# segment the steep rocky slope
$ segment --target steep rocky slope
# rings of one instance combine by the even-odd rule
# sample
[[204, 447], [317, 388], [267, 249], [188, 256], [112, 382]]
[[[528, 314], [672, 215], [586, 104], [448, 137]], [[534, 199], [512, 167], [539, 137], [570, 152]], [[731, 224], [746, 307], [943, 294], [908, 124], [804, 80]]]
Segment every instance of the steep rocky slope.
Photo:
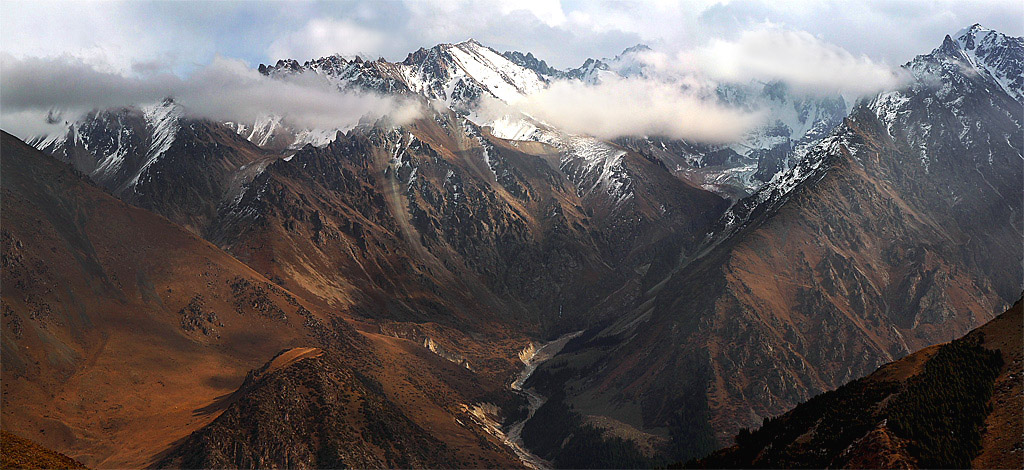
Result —
[[758, 430], [743, 430], [736, 438], [736, 445], [689, 464], [709, 468], [821, 467], [839, 468], [1018, 468], [1024, 465], [1024, 452], [1020, 433], [1024, 403], [1022, 392], [1022, 308], [1019, 300], [1011, 309], [965, 336], [948, 344], [930, 347], [883, 366], [870, 375], [813, 398], [781, 416], [767, 419]]
[[223, 212], [213, 240], [260, 271], [284, 280], [289, 288], [306, 291], [333, 304], [339, 295], [361, 298], [355, 309], [367, 317], [438, 322], [465, 326], [495, 321], [547, 328], [587, 315], [597, 291], [623, 286], [635, 270], [656, 260], [660, 251], [692, 245], [724, 207], [724, 200], [681, 182], [648, 161], [623, 151], [624, 167], [638, 182], [627, 201], [612, 202], [603, 194], [586, 194], [555, 167], [562, 155], [550, 146], [498, 140], [452, 112], [443, 112], [398, 129], [382, 123], [355, 129], [324, 148], [307, 147], [286, 160], [279, 160], [254, 179], [237, 203]]
[[[807, 155], [801, 164], [730, 209], [696, 256], [683, 256], [668, 276], [646, 278], [644, 295], [631, 302], [628, 314], [602, 328], [591, 329], [538, 371], [536, 378], [552, 384], [550, 393], [564, 393], [579, 414], [611, 417], [637, 429], [673, 438], [679, 458], [698, 455], [732, 436], [738, 428], [782, 412], [815, 393], [832, 388], [914, 350], [954, 337], [984, 322], [1020, 294], [1023, 222], [1021, 218], [1022, 143], [1021, 106], [987, 75], [972, 72], [955, 43], [947, 38], [945, 45], [907, 65], [913, 70], [929, 70], [906, 88], [859, 105], [845, 123]], [[894, 95], [900, 104], [894, 112], [885, 103]]]

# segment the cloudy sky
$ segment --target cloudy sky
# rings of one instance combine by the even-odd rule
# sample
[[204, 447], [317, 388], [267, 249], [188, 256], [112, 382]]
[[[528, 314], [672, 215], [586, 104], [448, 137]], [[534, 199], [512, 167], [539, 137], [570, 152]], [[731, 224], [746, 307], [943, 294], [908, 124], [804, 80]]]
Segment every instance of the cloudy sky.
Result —
[[[698, 94], [703, 84], [779, 80], [804, 93], [858, 98], [899, 86], [899, 65], [940, 45], [943, 37], [976, 22], [1014, 36], [1024, 35], [1019, 1], [757, 1], [657, 0], [641, 2], [576, 0], [294, 1], [144, 1], [60, 2], [3, 0], [0, 4], [0, 126], [24, 138], [52, 131], [45, 118], [53, 110], [80, 114], [92, 109], [154, 102], [168, 96], [203, 118], [249, 122], [263, 114], [283, 115], [299, 126], [343, 127], [370, 113], [411, 116], [407, 104], [391, 97], [343, 96], [317, 82], [272, 83], [255, 72], [256, 65], [290, 57], [302, 61], [335, 53], [399, 61], [416, 48], [474, 39], [499, 51], [529, 51], [558, 68], [578, 67], [585, 59], [613, 57], [626, 48], [643, 42], [655, 50], [642, 58], [659, 75], [645, 80], [611, 80], [597, 88], [575, 83], [556, 84], [518, 106], [567, 128], [610, 138], [623, 132], [650, 133], [719, 141], [733, 138], [757, 123], [757, 113], [737, 115]], [[700, 78], [681, 91], [679, 82]]]
[[239, 59], [252, 66], [286, 57], [302, 60], [334, 53], [355, 54], [398, 60], [419, 47], [473, 38], [500, 51], [514, 50], [530, 51], [557, 67], [577, 66], [588, 57], [612, 57], [626, 47], [642, 42], [661, 50], [681, 50], [706, 44], [711, 38], [730, 39], [766, 23], [803, 31], [855, 54], [896, 66], [939, 45], [943, 36], [976, 22], [1012, 35], [1024, 35], [1019, 1], [793, 1], [780, 2], [754, 1], [658, 0], [645, 2], [556, 0], [482, 1], [333, 1], [327, 2], [259, 1], [212, 1], [60, 2], [4, 0], [0, 7], [0, 49], [16, 57], [70, 55], [123, 72], [149, 72], [165, 70], [183, 73], [210, 63], [216, 55]]

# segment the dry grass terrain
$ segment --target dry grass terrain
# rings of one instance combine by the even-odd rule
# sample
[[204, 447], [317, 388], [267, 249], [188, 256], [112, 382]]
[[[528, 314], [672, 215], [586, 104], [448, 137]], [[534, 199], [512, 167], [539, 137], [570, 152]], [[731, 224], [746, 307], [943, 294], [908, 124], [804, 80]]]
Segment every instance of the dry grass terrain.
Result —
[[5, 431], [0, 431], [0, 467], [7, 469], [87, 469], [83, 464], [65, 455], [46, 448], [26, 439], [21, 438]]

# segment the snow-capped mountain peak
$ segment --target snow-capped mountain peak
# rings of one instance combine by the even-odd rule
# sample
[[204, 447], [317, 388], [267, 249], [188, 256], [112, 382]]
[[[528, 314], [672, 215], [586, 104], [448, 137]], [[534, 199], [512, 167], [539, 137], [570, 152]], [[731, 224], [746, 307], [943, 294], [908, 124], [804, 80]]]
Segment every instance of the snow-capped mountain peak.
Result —
[[[905, 66], [916, 80], [904, 88], [881, 93], [869, 105], [894, 138], [901, 132], [912, 146], [919, 149], [919, 161], [927, 174], [940, 158], [972, 161], [979, 165], [992, 165], [1002, 151], [997, 148], [1002, 143], [1018, 142], [1006, 129], [998, 133], [977, 126], [977, 109], [986, 109], [1019, 122], [1024, 96], [1022, 89], [1024, 57], [1024, 38], [1011, 37], [975, 24], [958, 32], [953, 36], [947, 35], [940, 46], [931, 53], [918, 56]], [[948, 145], [974, 149], [976, 152], [950, 155], [928, 151], [936, 141], [948, 140]]]
[[975, 49], [974, 41], [975, 35], [980, 34], [985, 35], [996, 31], [984, 27], [977, 23], [962, 29], [952, 36], [965, 49]]
[[273, 66], [260, 65], [260, 72], [269, 76], [310, 71], [327, 76], [341, 89], [356, 88], [384, 93], [411, 93], [438, 100], [455, 109], [465, 110], [472, 106], [481, 95], [488, 95], [507, 102], [513, 102], [544, 87], [548, 81], [537, 72], [520, 65], [472, 38], [456, 44], [445, 43], [411, 52], [402, 62], [391, 63], [381, 59], [369, 62], [358, 57], [350, 59], [335, 55], [300, 63], [294, 60], [280, 60]]
[[1005, 92], [1018, 101], [1024, 103], [1024, 38], [1012, 37], [984, 27], [978, 23], [956, 32], [952, 37], [948, 36], [940, 49], [952, 55], [959, 53], [964, 61], [977, 68], [981, 73], [990, 75]]
[[[443, 51], [442, 64], [449, 66], [439, 71], [438, 76], [421, 73], [419, 78], [425, 80], [445, 80], [447, 88], [452, 90], [461, 83], [467, 86], [471, 85], [505, 102], [514, 102], [526, 95], [541, 90], [545, 85], [545, 81], [535, 71], [519, 66], [500, 54], [474, 40], [472, 39], [457, 44], [436, 46]], [[455, 98], [448, 92], [446, 102], [451, 105]], [[426, 72], [426, 68], [420, 70]]]

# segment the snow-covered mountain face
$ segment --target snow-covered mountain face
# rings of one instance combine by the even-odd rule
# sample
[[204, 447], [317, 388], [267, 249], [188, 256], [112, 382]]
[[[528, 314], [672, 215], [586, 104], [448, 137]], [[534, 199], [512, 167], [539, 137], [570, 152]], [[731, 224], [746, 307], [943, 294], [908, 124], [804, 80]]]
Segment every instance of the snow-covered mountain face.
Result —
[[252, 178], [271, 162], [280, 158], [280, 154], [259, 148], [242, 137], [232, 123], [222, 124], [189, 117], [183, 107], [168, 99], [156, 104], [139, 107], [114, 108], [90, 113], [77, 121], [68, 123], [64, 132], [30, 140], [29, 144], [74, 167], [100, 186], [121, 199], [134, 205], [159, 212], [198, 234], [216, 212], [221, 203], [230, 203]]
[[801, 96], [793, 93], [781, 82], [739, 84], [728, 84], [717, 87], [719, 101], [738, 108], [759, 111], [765, 116], [763, 123], [743, 136], [739, 141], [726, 145], [708, 145], [653, 136], [648, 137], [619, 139], [619, 143], [646, 156], [660, 160], [672, 171], [690, 182], [729, 197], [738, 198], [750, 194], [778, 175], [796, 166], [804, 156], [839, 124], [848, 112], [847, 104], [840, 95], [828, 97]]
[[[530, 53], [512, 52], [500, 53], [471, 40], [456, 44], [442, 44], [413, 52], [402, 62], [330, 56], [301, 63], [290, 59], [280, 60], [274, 65], [259, 65], [259, 72], [271, 78], [313, 72], [341, 90], [409, 96], [433, 101], [465, 116], [477, 125], [491, 127], [492, 135], [511, 140], [532, 140], [554, 145], [563, 151], [562, 169], [574, 173], [588, 167], [604, 175], [580, 174], [581, 180], [603, 181], [594, 191], [609, 192], [614, 200], [628, 198], [629, 181], [617, 181], [609, 175], [626, 175], [622, 168], [614, 168], [618, 147], [633, 151], [660, 164], [687, 182], [735, 200], [755, 192], [760, 186], [797, 165], [848, 113], [851, 105], [840, 96], [805, 96], [794, 92], [781, 82], [726, 83], [718, 85], [712, 98], [727, 106], [763, 114], [763, 124], [729, 145], [711, 145], [653, 135], [625, 137], [608, 142], [568, 133], [523, 115], [496, 116], [476, 111], [483, 98], [513, 104], [561, 79], [596, 85], [611, 78], [653, 79], [664, 75], [651, 64], [654, 51], [643, 45], [632, 46], [613, 58], [589, 59], [578, 68], [558, 70]], [[1012, 38], [976, 25], [958, 32], [948, 46], [956, 49], [960, 59], [1019, 101], [1022, 95], [1021, 38]], [[308, 143], [321, 148], [349, 128], [311, 129], [291, 128], [282, 116], [268, 115], [254, 122], [229, 122], [225, 124], [257, 146], [279, 150], [300, 148]], [[118, 146], [91, 144], [102, 155], [95, 164], [101, 173], [108, 174], [117, 158]], [[39, 138], [39, 147], [46, 148], [67, 135]], [[937, 67], [924, 63], [907, 67], [914, 73], [930, 73], [921, 68]], [[97, 125], [78, 123], [79, 128]], [[883, 99], [897, 99], [895, 93]]]
[[[386, 94], [414, 95], [441, 102], [445, 106], [467, 116], [476, 124], [491, 127], [494, 136], [514, 140], [534, 140], [556, 145], [570, 156], [561, 166], [596, 168], [596, 159], [616, 153], [607, 149], [608, 144], [583, 136], [572, 136], [525, 116], [492, 116], [475, 112], [483, 96], [511, 105], [559, 80], [569, 80], [597, 86], [604, 80], [629, 78], [650, 79], [663, 75], [651, 66], [651, 49], [644, 45], [632, 46], [613, 58], [589, 59], [576, 69], [558, 70], [530, 53], [512, 52], [499, 53], [472, 40], [456, 44], [443, 44], [411, 53], [404, 61], [393, 63], [380, 59], [373, 61], [332, 56], [301, 63], [293, 60], [279, 60], [276, 65], [260, 66], [260, 72], [271, 77], [307, 72], [324, 76], [341, 90], [360, 90]], [[724, 105], [764, 113], [766, 122], [732, 145], [708, 145], [650, 136], [619, 139], [614, 143], [662, 163], [676, 175], [695, 184], [731, 197], [739, 197], [748, 194], [780, 172], [792, 167], [810, 147], [819, 142], [846, 115], [847, 107], [840, 96], [822, 98], [797, 96], [782, 83], [721, 84], [715, 98]], [[332, 140], [340, 129], [316, 130], [287, 128], [278, 116], [269, 116], [255, 123], [234, 125], [240, 134], [260, 146], [297, 148], [308, 143], [321, 146]], [[613, 190], [613, 197], [620, 200], [627, 195]], [[612, 185], [622, 188], [628, 185], [620, 181]], [[599, 165], [615, 167], [613, 160]], [[576, 161], [573, 155], [582, 157], [586, 162]]]
[[523, 53], [516, 51], [507, 51], [502, 55], [517, 65], [530, 69], [548, 80], [563, 79], [579, 80], [586, 83], [595, 84], [600, 83], [602, 79], [612, 76], [619, 77], [646, 77], [650, 61], [645, 58], [645, 54], [653, 52], [651, 48], [643, 44], [639, 44], [628, 48], [613, 58], [607, 58], [599, 59], [589, 58], [579, 67], [565, 70], [561, 70], [551, 67], [544, 61], [534, 57], [532, 53]]
[[[759, 93], [752, 95], [748, 93], [740, 105], [748, 107], [753, 106], [765, 110], [768, 116], [765, 125], [746, 135], [743, 140], [729, 147], [750, 159], [757, 159], [757, 172], [752, 176], [757, 182], [767, 182], [781, 171], [789, 168], [801, 160], [808, 150], [818, 143], [841, 122], [848, 112], [847, 106], [842, 96], [818, 97], [793, 95], [785, 84], [780, 82], [773, 82], [762, 85]], [[779, 158], [772, 158], [772, 152], [779, 154]], [[756, 186], [755, 182], [747, 186]]]
[[[969, 147], [973, 150], [966, 155], [977, 163], [986, 165], [999, 164], [1008, 154], [1020, 160], [1022, 142], [1017, 138], [1022, 120], [1021, 65], [1024, 61], [1024, 38], [1013, 38], [975, 25], [958, 33], [956, 40], [947, 35], [941, 46], [929, 54], [919, 56], [904, 66], [914, 77], [914, 82], [906, 88], [880, 94], [870, 103], [870, 107], [894, 137], [906, 139], [917, 152], [921, 164], [927, 173], [936, 165], [946, 166], [952, 158], [961, 158], [953, 149]], [[979, 123], [977, 113], [993, 114], [992, 121], [1004, 123], [999, 126], [984, 126]], [[1011, 158], [1011, 163], [1021, 163]]]
[[[545, 87], [549, 80], [531, 69], [518, 65], [495, 51], [472, 39], [458, 44], [441, 44], [428, 49], [422, 48], [409, 54], [403, 62], [388, 62], [383, 59], [368, 62], [357, 56], [351, 59], [336, 55], [299, 63], [293, 59], [280, 60], [274, 65], [260, 65], [259, 72], [270, 77], [279, 77], [302, 73], [313, 73], [325, 78], [341, 91], [371, 92], [386, 95], [410, 95], [440, 102], [444, 106], [465, 115], [477, 106], [481, 97], [486, 96], [508, 103], [514, 102]], [[333, 140], [337, 133], [349, 129], [291, 129], [277, 116], [268, 116], [255, 123], [234, 124], [239, 133], [258, 145], [263, 146], [299, 148], [307, 143], [321, 147]]]
[[982, 73], [987, 74], [998, 83], [1003, 90], [1018, 101], [1024, 102], [1024, 38], [1011, 37], [976, 24], [958, 32], [953, 38], [959, 47], [967, 61]]
[[43, 151], [73, 165], [99, 184], [119, 195], [134, 188], [144, 173], [165, 154], [172, 144], [180, 127], [182, 108], [170, 101], [166, 101], [141, 108], [125, 108], [96, 111], [88, 114], [81, 120], [68, 124], [67, 131], [33, 139], [29, 143]]
[[[596, 85], [611, 78], [646, 78], [653, 73], [647, 55], [654, 53], [646, 45], [633, 46], [611, 59], [589, 59], [579, 67], [563, 71], [554, 68], [529, 53], [500, 53], [471, 40], [456, 44], [443, 44], [411, 53], [401, 62], [330, 56], [300, 63], [291, 59], [280, 60], [274, 65], [259, 65], [259, 72], [269, 77], [283, 77], [303, 73], [317, 74], [341, 91], [408, 96], [432, 101], [466, 116], [477, 125], [492, 127], [493, 136], [514, 140], [531, 140], [553, 144], [565, 153], [559, 167], [580, 177], [579, 183], [597, 181], [594, 192], [605, 192], [618, 202], [629, 198], [625, 169], [616, 166], [621, 145], [663, 165], [679, 177], [704, 188], [737, 199], [798, 161], [803, 150], [818, 142], [846, 113], [841, 98], [824, 100], [795, 97], [781, 84], [722, 85], [717, 98], [724, 104], [749, 110], [766, 110], [766, 124], [732, 145], [707, 145], [652, 136], [639, 136], [610, 143], [584, 136], [572, 135], [523, 115], [499, 116], [475, 112], [483, 99], [513, 104], [561, 79]], [[283, 116], [269, 114], [253, 122], [227, 122], [223, 123], [257, 146], [274, 150], [297, 149], [307, 144], [322, 147], [350, 128], [294, 129]], [[119, 160], [118, 153], [127, 151], [115, 144], [90, 143], [83, 155], [93, 153], [100, 181]], [[76, 128], [106, 126], [103, 121], [89, 123], [105, 112], [90, 114], [62, 135], [38, 137], [38, 147], [50, 152]], [[90, 171], [92, 162], [79, 165]], [[123, 180], [125, 176], [118, 174], [113, 179]], [[105, 134], [116, 135], [112, 129]]]

